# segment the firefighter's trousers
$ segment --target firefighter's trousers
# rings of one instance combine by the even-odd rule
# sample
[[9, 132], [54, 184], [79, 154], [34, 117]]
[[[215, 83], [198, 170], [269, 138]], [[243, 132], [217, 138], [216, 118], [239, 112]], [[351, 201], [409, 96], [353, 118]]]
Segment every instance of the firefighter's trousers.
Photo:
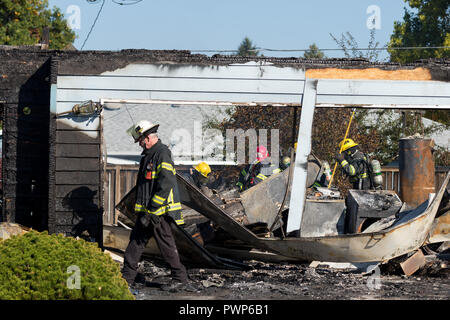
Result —
[[126, 249], [124, 257], [124, 266], [122, 272], [123, 277], [131, 286], [134, 282], [137, 274], [138, 263], [139, 263], [145, 247], [149, 240], [154, 236], [163, 258], [169, 264], [171, 271], [171, 275], [173, 279], [183, 282], [187, 282], [187, 273], [185, 267], [180, 261], [178, 252], [170, 225], [170, 223], [174, 223], [172, 218], [162, 214], [159, 224], [155, 226], [151, 224], [147, 227], [144, 227], [138, 218], [130, 236], [130, 241]]

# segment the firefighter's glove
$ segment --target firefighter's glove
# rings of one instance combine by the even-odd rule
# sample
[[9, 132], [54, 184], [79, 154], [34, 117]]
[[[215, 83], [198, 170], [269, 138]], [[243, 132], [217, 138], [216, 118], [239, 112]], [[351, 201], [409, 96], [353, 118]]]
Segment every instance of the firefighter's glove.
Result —
[[160, 221], [160, 217], [153, 214], [147, 213], [141, 215], [140, 220], [142, 224], [144, 227], [155, 226], [159, 225]]
[[337, 161], [337, 162], [341, 163], [344, 159], [344, 158], [343, 154], [339, 153], [337, 153], [335, 157], [335, 158]]

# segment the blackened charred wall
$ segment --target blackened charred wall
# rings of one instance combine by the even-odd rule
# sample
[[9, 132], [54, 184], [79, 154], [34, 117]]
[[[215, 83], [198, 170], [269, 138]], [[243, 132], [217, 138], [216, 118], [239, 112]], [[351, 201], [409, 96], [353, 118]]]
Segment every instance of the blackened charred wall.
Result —
[[50, 67], [48, 54], [40, 52], [28, 52], [24, 53], [18, 50], [0, 51], [0, 100], [4, 100], [3, 131], [4, 146], [2, 165], [3, 187], [3, 218], [7, 221], [13, 221], [38, 230], [43, 230], [47, 228], [47, 223], [49, 144], [49, 115], [50, 85], [49, 81]]

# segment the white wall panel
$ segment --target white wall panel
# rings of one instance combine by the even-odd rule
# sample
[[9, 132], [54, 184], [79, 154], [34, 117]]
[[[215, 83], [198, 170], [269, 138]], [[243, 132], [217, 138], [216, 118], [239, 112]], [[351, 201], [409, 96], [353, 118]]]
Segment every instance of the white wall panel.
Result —
[[[135, 100], [146, 100], [155, 99], [153, 100], [206, 101], [241, 102], [276, 103], [274, 102], [287, 103], [295, 103], [300, 104], [301, 100], [301, 94], [295, 95], [278, 93], [280, 94], [248, 93], [235, 93], [231, 92], [227, 93], [196, 92], [170, 91], [136, 91], [114, 90], [75, 90], [59, 89], [57, 93], [57, 98], [59, 102], [77, 102], [90, 100], [99, 102], [101, 98], [110, 99]], [[57, 108], [58, 112], [63, 112], [63, 110]]]
[[317, 93], [317, 103], [354, 104], [375, 104], [379, 105], [386, 104], [403, 104], [436, 105], [440, 104], [445, 105], [450, 105], [450, 83], [435, 81], [419, 81], [369, 80], [333, 80], [321, 79], [318, 84]]
[[250, 62], [243, 64], [233, 64], [224, 66], [210, 65], [197, 65], [165, 64], [131, 64], [121, 69], [105, 72], [101, 75], [106, 75], [121, 76], [125, 75], [154, 77], [196, 77], [217, 78], [258, 79], [262, 78], [267, 79], [290, 79], [292, 80], [305, 79], [305, 73], [303, 69], [288, 67], [280, 67], [272, 65], [269, 63]]
[[159, 78], [138, 77], [84, 76], [60, 76], [58, 79], [58, 89], [69, 89], [82, 90], [80, 89], [117, 90], [146, 91], [177, 91], [210, 92], [214, 93], [224, 92], [273, 93], [298, 93], [304, 85], [304, 80], [260, 79], [227, 79], [205, 78], [167, 78], [163, 77]]

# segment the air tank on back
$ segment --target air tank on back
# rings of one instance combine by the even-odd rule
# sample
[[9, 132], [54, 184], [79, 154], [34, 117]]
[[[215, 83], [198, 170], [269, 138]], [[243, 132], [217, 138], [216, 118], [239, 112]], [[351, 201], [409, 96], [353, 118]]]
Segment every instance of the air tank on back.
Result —
[[375, 189], [382, 189], [383, 181], [382, 173], [381, 170], [381, 166], [379, 161], [375, 159], [372, 159], [370, 163], [372, 170], [372, 179]]

